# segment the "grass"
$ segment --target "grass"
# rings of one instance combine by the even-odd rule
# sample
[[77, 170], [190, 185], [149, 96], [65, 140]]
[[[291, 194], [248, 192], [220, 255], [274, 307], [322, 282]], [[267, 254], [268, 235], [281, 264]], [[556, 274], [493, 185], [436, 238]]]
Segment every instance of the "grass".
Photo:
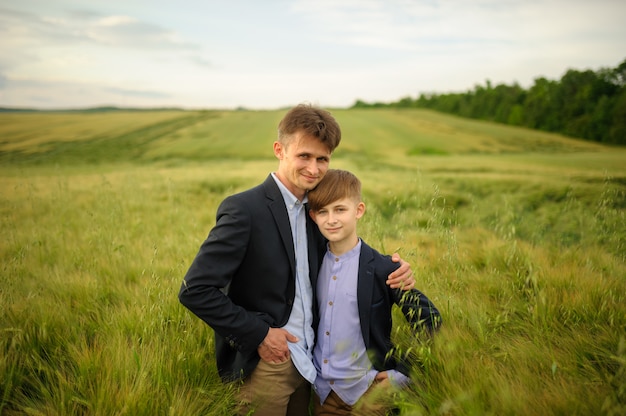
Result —
[[[333, 167], [351, 169], [363, 180], [367, 212], [360, 225], [362, 238], [385, 253], [399, 251], [418, 274], [418, 285], [440, 308], [445, 324], [431, 344], [414, 338], [398, 314], [395, 337], [401, 351], [414, 361], [412, 388], [395, 397], [403, 415], [502, 415], [588, 414], [619, 415], [626, 413], [626, 220], [626, 149], [576, 141], [565, 137], [456, 118], [420, 110], [334, 110], [345, 136], [332, 161]], [[50, 113], [0, 114], [0, 262], [0, 414], [63, 415], [68, 414], [171, 415], [232, 414], [233, 392], [220, 383], [214, 363], [212, 331], [180, 306], [176, 296], [183, 275], [213, 223], [216, 206], [225, 196], [259, 183], [277, 164], [270, 149], [281, 112], [209, 112]]]

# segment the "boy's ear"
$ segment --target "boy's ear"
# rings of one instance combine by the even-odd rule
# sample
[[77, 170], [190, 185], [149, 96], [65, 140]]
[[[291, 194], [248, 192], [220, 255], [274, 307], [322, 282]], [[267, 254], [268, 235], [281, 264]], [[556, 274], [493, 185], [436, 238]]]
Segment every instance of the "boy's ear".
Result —
[[310, 209], [309, 212], [310, 217], [312, 218], [315, 223], [316, 219], [316, 218], [314, 210]]
[[359, 203], [356, 208], [356, 218], [359, 219], [365, 214], [366, 208], [364, 202], [359, 202]]

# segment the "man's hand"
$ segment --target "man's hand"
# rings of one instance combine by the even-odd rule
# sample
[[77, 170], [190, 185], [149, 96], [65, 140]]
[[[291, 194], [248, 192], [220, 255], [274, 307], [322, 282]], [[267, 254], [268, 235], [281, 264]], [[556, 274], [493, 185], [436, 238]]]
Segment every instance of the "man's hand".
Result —
[[259, 355], [263, 361], [275, 364], [285, 362], [290, 356], [287, 342], [298, 342], [298, 338], [281, 328], [270, 328], [265, 338], [257, 349]]
[[405, 261], [401, 259], [398, 253], [394, 253], [392, 256], [392, 261], [396, 262], [400, 262], [400, 267], [390, 274], [386, 283], [392, 288], [400, 288], [403, 290], [409, 290], [415, 287], [415, 282], [414, 275], [410, 267], [410, 264]]

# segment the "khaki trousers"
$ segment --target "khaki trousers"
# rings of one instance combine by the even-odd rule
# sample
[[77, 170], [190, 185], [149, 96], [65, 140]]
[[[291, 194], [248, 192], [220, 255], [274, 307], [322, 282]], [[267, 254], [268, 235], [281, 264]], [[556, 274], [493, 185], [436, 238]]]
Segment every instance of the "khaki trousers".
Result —
[[367, 416], [385, 416], [392, 407], [392, 394], [394, 389], [388, 379], [379, 381], [375, 381], [359, 400], [353, 406], [346, 403], [332, 390], [323, 404], [320, 404], [320, 398], [314, 393], [314, 416], [348, 416], [352, 415]]
[[311, 388], [310, 383], [300, 375], [290, 359], [282, 363], [272, 364], [261, 360], [251, 375], [244, 380], [237, 396], [239, 402], [238, 409], [238, 415], [273, 416], [308, 416]]

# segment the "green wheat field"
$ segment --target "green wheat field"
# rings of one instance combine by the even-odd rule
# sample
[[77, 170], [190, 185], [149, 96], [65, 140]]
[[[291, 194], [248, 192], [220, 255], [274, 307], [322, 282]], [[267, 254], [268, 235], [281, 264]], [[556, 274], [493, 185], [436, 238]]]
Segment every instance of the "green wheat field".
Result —
[[[445, 324], [432, 342], [414, 338], [396, 309], [394, 340], [414, 362], [411, 388], [395, 397], [401, 415], [626, 415], [626, 147], [611, 147], [552, 134], [453, 117], [423, 110], [332, 110], [343, 129], [343, 138], [330, 166], [350, 170], [362, 178], [367, 212], [360, 225], [360, 237], [387, 255], [396, 251], [414, 267], [418, 287], [439, 307]], [[178, 304], [177, 294], [184, 274], [213, 223], [216, 207], [224, 197], [257, 184], [278, 166], [271, 149], [283, 111], [90, 111], [69, 113], [0, 113], [0, 415], [231, 415], [234, 389], [221, 385], [214, 363], [212, 330]]]

